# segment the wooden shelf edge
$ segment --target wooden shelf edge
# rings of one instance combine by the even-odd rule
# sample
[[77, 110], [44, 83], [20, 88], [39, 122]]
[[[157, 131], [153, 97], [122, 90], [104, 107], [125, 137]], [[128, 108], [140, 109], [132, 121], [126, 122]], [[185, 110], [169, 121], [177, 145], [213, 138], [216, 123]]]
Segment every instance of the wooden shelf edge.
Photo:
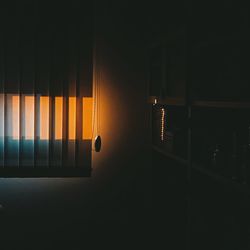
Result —
[[161, 98], [156, 96], [151, 96], [148, 98], [148, 102], [151, 104], [169, 105], [172, 106], [185, 106], [186, 103], [184, 98], [172, 97]]
[[203, 174], [211, 178], [216, 181], [224, 183], [224, 184], [232, 186], [236, 188], [240, 191], [249, 193], [250, 192], [249, 188], [247, 184], [240, 183], [223, 176], [222, 176], [218, 174], [213, 171], [207, 169], [198, 164], [194, 163], [192, 163], [192, 169], [196, 170], [202, 174]]
[[250, 102], [236, 102], [230, 101], [232, 102], [226, 101], [193, 101], [192, 104], [193, 107], [207, 107], [224, 108], [250, 108]]
[[156, 146], [152, 146], [153, 150], [154, 150], [162, 154], [167, 157], [176, 161], [184, 165], [187, 165], [188, 161], [187, 160], [183, 158], [178, 156], [171, 153], [169, 153], [161, 149]]

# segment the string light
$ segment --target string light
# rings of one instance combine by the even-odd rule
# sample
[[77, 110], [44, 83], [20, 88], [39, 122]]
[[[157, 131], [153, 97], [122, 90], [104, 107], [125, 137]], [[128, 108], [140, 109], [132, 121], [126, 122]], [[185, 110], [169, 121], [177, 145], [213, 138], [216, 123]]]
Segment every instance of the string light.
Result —
[[164, 141], [164, 134], [165, 120], [165, 109], [163, 108], [161, 108], [161, 141]]
[[156, 105], [157, 103], [157, 99], [155, 97], [153, 105]]

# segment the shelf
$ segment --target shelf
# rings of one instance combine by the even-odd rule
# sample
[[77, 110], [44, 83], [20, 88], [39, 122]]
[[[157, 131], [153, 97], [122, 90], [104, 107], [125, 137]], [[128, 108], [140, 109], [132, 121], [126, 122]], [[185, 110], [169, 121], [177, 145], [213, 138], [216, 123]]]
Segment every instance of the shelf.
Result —
[[176, 161], [179, 163], [184, 164], [182, 165], [187, 165], [187, 160], [181, 157], [171, 153], [165, 151], [161, 149], [156, 146], [152, 146], [153, 150], [154, 150], [162, 154], [167, 157]]
[[185, 100], [184, 98], [172, 97], [161, 98], [156, 96], [151, 96], [148, 98], [148, 102], [151, 104], [169, 105], [172, 106], [185, 106]]
[[[202, 101], [198, 100], [191, 103], [192, 107], [196, 107], [215, 108], [221, 108], [240, 109], [250, 109], [250, 102], [229, 101]], [[148, 103], [153, 104], [165, 105], [176, 106], [185, 106], [186, 104], [185, 100], [184, 98], [172, 97], [161, 98], [156, 96], [150, 96], [148, 99]]]
[[246, 184], [240, 183], [226, 177], [220, 175], [220, 174], [213, 172], [215, 171], [209, 170], [207, 169], [198, 164], [194, 163], [192, 165], [192, 169], [193, 169], [199, 172], [204, 175], [205, 175], [218, 182], [223, 183], [226, 185], [228, 185], [232, 186], [242, 192], [246, 192], [248, 193], [250, 191], [248, 185]]
[[193, 101], [192, 104], [193, 107], [203, 107], [224, 108], [236, 108], [234, 109], [243, 108], [250, 108], [250, 102], [239, 102], [219, 101]]

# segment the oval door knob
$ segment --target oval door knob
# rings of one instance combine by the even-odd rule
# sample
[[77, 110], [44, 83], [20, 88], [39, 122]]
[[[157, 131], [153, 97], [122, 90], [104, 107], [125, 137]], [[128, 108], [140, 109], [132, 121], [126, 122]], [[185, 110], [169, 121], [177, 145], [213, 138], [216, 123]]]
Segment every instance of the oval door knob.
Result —
[[100, 152], [101, 148], [101, 144], [102, 144], [101, 140], [101, 136], [97, 135], [99, 136], [96, 136], [94, 146], [95, 146], [95, 150], [96, 152]]

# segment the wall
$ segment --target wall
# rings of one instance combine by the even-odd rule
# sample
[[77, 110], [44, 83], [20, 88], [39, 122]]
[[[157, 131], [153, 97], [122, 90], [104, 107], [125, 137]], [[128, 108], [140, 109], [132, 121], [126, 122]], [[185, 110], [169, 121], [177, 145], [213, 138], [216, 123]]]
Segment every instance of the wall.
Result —
[[141, 21], [138, 15], [139, 6], [132, 5], [129, 1], [121, 3], [109, 1], [100, 1], [96, 6], [97, 49], [99, 61], [101, 94], [100, 101], [100, 131], [103, 141], [102, 152], [93, 154], [93, 174], [91, 178], [57, 179], [0, 179], [0, 202], [4, 208], [0, 213], [2, 224], [0, 238], [5, 239], [38, 239], [42, 236], [43, 240], [49, 239], [81, 239], [85, 235], [112, 232], [121, 236], [123, 231], [127, 237], [140, 230], [144, 227], [145, 231], [150, 220], [151, 196], [151, 185], [150, 156], [147, 145], [147, 129], [148, 124], [146, 98], [146, 65], [145, 36]]

